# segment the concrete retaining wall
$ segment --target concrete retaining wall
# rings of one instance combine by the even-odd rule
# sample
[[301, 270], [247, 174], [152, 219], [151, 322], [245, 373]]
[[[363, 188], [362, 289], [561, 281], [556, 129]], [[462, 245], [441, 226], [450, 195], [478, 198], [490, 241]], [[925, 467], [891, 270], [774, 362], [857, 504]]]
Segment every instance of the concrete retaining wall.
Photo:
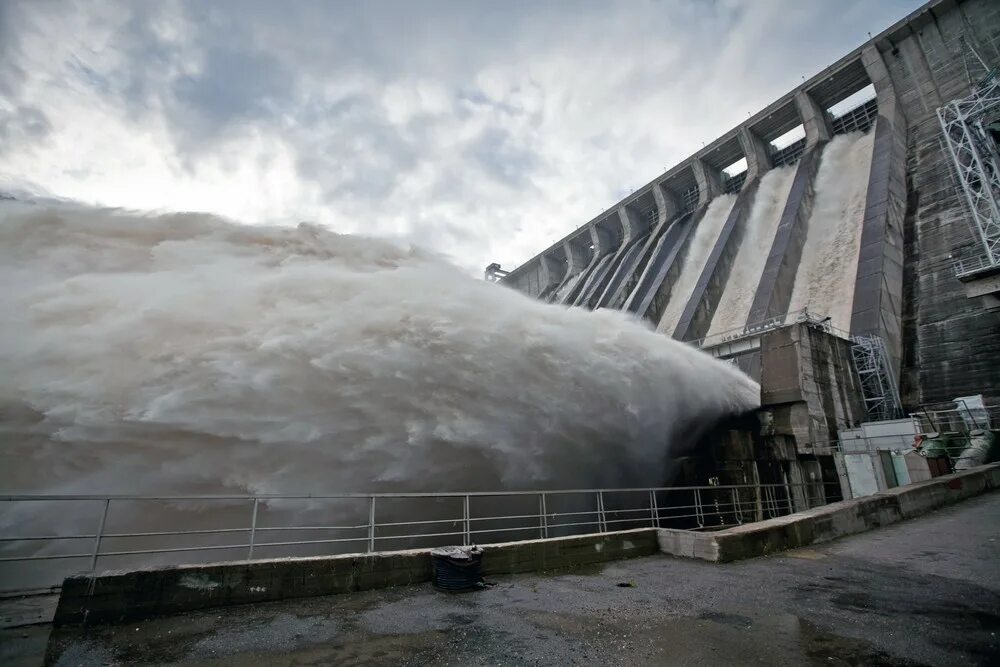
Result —
[[[431, 580], [431, 560], [428, 549], [396, 552], [235, 562], [159, 568], [129, 572], [70, 577], [65, 580], [53, 622], [56, 626], [115, 622], [224, 606], [318, 596], [427, 582]], [[483, 566], [487, 575], [565, 568], [655, 554], [659, 551], [656, 528], [620, 532], [486, 545]]]
[[713, 532], [698, 532], [668, 529], [659, 529], [659, 543], [662, 552], [672, 555], [721, 562], [726, 562], [765, 555], [788, 549], [826, 542], [844, 536], [862, 532], [925, 514], [939, 508], [1000, 487], [1000, 463], [977, 468], [890, 490], [861, 498], [844, 501], [787, 516]]

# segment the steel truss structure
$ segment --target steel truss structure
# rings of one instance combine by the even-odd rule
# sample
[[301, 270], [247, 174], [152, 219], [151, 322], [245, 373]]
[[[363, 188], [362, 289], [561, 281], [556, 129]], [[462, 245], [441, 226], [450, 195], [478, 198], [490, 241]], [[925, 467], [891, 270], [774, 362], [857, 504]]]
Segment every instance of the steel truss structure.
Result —
[[903, 415], [899, 393], [890, 363], [884, 341], [879, 335], [869, 334], [852, 337], [852, 355], [866, 409], [873, 422], [899, 418]]
[[962, 275], [1000, 267], [1000, 169], [996, 143], [990, 134], [989, 124], [1000, 118], [1000, 71], [987, 68], [981, 59], [973, 53], [987, 72], [986, 76], [973, 86], [973, 94], [963, 99], [953, 100], [936, 111], [958, 180], [972, 216], [972, 224], [985, 254], [976, 261], [956, 264], [956, 273]]

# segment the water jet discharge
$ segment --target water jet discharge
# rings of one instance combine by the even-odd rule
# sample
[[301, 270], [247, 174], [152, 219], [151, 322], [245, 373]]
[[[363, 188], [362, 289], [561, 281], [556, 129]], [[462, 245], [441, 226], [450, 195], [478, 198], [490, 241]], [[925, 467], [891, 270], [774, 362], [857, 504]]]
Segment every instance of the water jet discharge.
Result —
[[215, 492], [276, 493], [480, 490], [647, 486], [669, 483], [671, 460], [720, 419], [757, 408], [760, 388], [741, 372], [618, 312], [593, 312], [544, 304], [513, 291], [472, 278], [428, 251], [404, 244], [338, 234], [309, 224], [293, 228], [249, 226], [198, 214], [150, 215], [51, 202], [6, 202], [0, 208], [0, 360], [4, 488], [12, 491], [58, 493]]

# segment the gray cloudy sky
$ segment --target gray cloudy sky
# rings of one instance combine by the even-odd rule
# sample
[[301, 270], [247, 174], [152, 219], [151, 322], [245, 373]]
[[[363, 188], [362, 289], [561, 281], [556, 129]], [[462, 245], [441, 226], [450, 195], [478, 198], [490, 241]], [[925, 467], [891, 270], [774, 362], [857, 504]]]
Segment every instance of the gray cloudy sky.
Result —
[[526, 2], [276, 2], [268, 1], [61, 2], [0, 0], [0, 188], [18, 188], [100, 204], [150, 209], [211, 211], [249, 222], [320, 222], [338, 231], [409, 237], [476, 271], [493, 259], [510, 266], [524, 260], [723, 132], [922, 3], [915, 0], [710, 0]]

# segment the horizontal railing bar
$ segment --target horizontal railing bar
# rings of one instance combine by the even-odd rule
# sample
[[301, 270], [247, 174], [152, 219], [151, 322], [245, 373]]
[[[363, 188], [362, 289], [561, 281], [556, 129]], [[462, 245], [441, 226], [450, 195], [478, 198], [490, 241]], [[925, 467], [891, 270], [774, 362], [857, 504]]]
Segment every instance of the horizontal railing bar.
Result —
[[[0, 495], [0, 501], [5, 502], [74, 500], [79, 501], [136, 500], [182, 501], [187, 500], [231, 500], [235, 501], [272, 500], [328, 500], [345, 499], [438, 498], [524, 496], [575, 494], [668, 492], [721, 489], [786, 488], [785, 484], [774, 484], [754, 485], [716, 485], [632, 488], [565, 489], [520, 491], [387, 493], [351, 494], [290, 494], [235, 495], [217, 494], [191, 495], [132, 495], [122, 494], [100, 495], [38, 495], [34, 494]], [[787, 487], [806, 487], [814, 484], [788, 484]]]
[[[501, 528], [481, 529], [477, 529], [470, 532], [474, 535], [478, 534], [498, 532], [530, 531], [536, 532], [540, 529], [537, 524], [535, 525], [518, 526]], [[550, 524], [549, 529], [553, 528]]]
[[237, 544], [235, 545], [206, 545], [186, 547], [137, 550], [115, 551], [102, 551], [97, 554], [101, 557], [135, 555], [141, 555], [163, 553], [170, 553], [194, 551], [223, 550], [221, 549], [246, 549], [250, 544]]
[[408, 539], [411, 539], [425, 537], [436, 537], [445, 536], [464, 535], [464, 531], [460, 530], [459, 531], [440, 533], [418, 534], [406, 535], [375, 536], [374, 540]]
[[0, 537], [0, 542], [30, 541], [43, 540], [82, 539], [94, 539], [97, 534], [82, 534], [80, 535], [52, 536], [38, 535], [40, 536], [34, 536]]
[[0, 562], [24, 561], [33, 560], [48, 560], [55, 559], [78, 558], [89, 558], [93, 555], [90, 553], [84, 554], [56, 554], [38, 555], [26, 556], [0, 557]]
[[[590, 526], [596, 525], [597, 521], [596, 519], [592, 521], [577, 522], [565, 523], [549, 524], [550, 531], [555, 528], [581, 526], [585, 525]], [[535, 528], [537, 529], [537, 525]]]
[[[505, 516], [483, 517], [470, 517], [470, 522], [481, 521], [508, 520], [506, 519], [538, 519], [543, 515], [537, 514], [529, 514], [527, 515], [511, 515]], [[546, 513], [546, 516], [552, 516], [552, 513]], [[535, 525], [536, 529], [539, 526]]]
[[[545, 516], [551, 517], [568, 516], [595, 515], [595, 516], [599, 514], [599, 510], [582, 510], [584, 511], [572, 512], [562, 512], [564, 513], [547, 512]], [[526, 517], [529, 518], [539, 518], [540, 515], [536, 515], [533, 517]]]
[[461, 517], [455, 518], [433, 520], [422, 520], [416, 521], [396, 522], [376, 523], [375, 528], [384, 527], [388, 527], [414, 525], [423, 525], [437, 523], [459, 523], [465, 520]]
[[[359, 524], [361, 525], [343, 526], [284, 526], [264, 527], [258, 526], [254, 529], [258, 532], [267, 531], [305, 530], [346, 530], [367, 529], [369, 524]], [[245, 529], [243, 530], [249, 530], [249, 527]]]
[[242, 528], [229, 528], [207, 529], [168, 531], [160, 531], [129, 533], [103, 533], [101, 537], [105, 539], [112, 538], [152, 537], [163, 536], [192, 535], [201, 535], [240, 532], [247, 532], [250, 530], [249, 526]]
[[280, 546], [292, 546], [316, 544], [338, 543], [349, 542], [363, 542], [369, 540], [368, 536], [351, 538], [332, 538], [317, 540], [304, 540], [294, 541], [272, 542], [255, 542], [255, 549], [259, 547]]

